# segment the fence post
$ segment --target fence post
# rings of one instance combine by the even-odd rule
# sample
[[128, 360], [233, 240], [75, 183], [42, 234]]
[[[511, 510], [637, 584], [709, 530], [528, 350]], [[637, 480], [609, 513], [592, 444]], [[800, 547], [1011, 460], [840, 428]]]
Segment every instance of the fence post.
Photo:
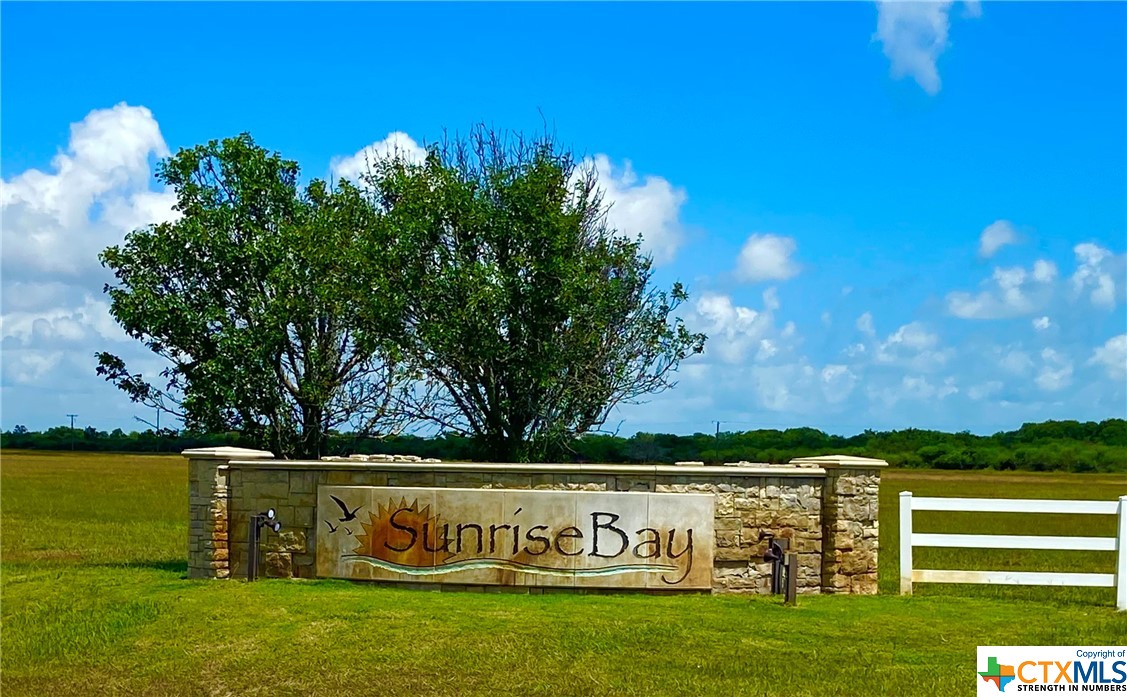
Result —
[[913, 565], [912, 552], [912, 493], [908, 491], [901, 491], [899, 502], [899, 530], [900, 552], [899, 556], [900, 578], [900, 595], [911, 595], [913, 591], [912, 572]]
[[1120, 496], [1118, 501], [1116, 546], [1117, 552], [1117, 565], [1115, 574], [1117, 607], [1118, 611], [1127, 611], [1127, 496]]

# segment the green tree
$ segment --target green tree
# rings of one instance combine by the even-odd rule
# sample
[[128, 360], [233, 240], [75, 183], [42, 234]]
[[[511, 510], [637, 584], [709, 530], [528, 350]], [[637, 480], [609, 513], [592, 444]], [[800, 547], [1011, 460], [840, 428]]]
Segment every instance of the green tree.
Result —
[[286, 457], [315, 457], [326, 451], [326, 432], [345, 422], [364, 433], [387, 426], [399, 380], [395, 361], [382, 344], [379, 312], [358, 313], [358, 303], [392, 291], [375, 276], [363, 293], [351, 282], [360, 266], [381, 263], [378, 257], [359, 258], [359, 240], [375, 212], [358, 190], [346, 183], [332, 191], [319, 179], [300, 189], [298, 165], [260, 147], [247, 135], [181, 150], [158, 166], [157, 178], [175, 190], [179, 218], [130, 233], [123, 245], [106, 248], [99, 258], [116, 275], [116, 283], [106, 286], [113, 316], [129, 334], [169, 362], [159, 379], [129, 372], [121, 357], [99, 352], [98, 373], [128, 393], [133, 400], [182, 417], [187, 429], [209, 432], [239, 431], [253, 443]]
[[[629, 238], [610, 227], [594, 170], [580, 165], [549, 138], [507, 137], [479, 126], [470, 136], [431, 147], [423, 164], [394, 159], [373, 162], [365, 179], [381, 214], [378, 229], [366, 239], [372, 254], [389, 247], [396, 250], [395, 274], [406, 294], [394, 341], [406, 360], [438, 390], [436, 401], [410, 414], [451, 432], [474, 436], [489, 459], [518, 461], [559, 456], [575, 436], [601, 427], [613, 407], [667, 389], [679, 361], [703, 349], [705, 335], [691, 333], [672, 313], [688, 297], [679, 283], [666, 293], [651, 287], [651, 260], [640, 252], [640, 239]], [[372, 276], [388, 272], [369, 265]]]

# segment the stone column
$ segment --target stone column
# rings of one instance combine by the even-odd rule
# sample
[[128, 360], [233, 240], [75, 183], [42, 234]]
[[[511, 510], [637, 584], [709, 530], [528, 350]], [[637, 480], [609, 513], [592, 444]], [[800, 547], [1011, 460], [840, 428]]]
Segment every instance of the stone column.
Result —
[[884, 460], [842, 455], [830, 455], [791, 460], [792, 465], [816, 465], [825, 469], [826, 477], [822, 492], [823, 551], [822, 556], [822, 593], [874, 594], [878, 592], [879, 512], [879, 490], [880, 470], [888, 465]]
[[273, 459], [271, 452], [231, 447], [217, 447], [185, 450], [181, 454], [189, 460], [189, 502], [188, 569], [189, 578], [227, 578], [229, 574], [228, 517], [229, 484], [228, 463], [233, 460]]

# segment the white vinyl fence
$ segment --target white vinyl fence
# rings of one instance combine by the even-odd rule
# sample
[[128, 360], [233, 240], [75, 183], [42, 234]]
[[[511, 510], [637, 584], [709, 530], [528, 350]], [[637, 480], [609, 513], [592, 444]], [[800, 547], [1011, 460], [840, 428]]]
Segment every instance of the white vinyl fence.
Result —
[[[900, 492], [900, 576], [901, 594], [911, 594], [914, 583], [952, 583], [1116, 587], [1116, 602], [1118, 610], [1127, 611], [1127, 496], [1122, 496], [1116, 501], [1087, 501], [1036, 499], [1010, 499], [913, 497], [911, 491]], [[1000, 535], [913, 533], [912, 512], [921, 510], [940, 511], [1089, 514], [1118, 516], [1116, 537]], [[947, 570], [914, 569], [912, 551], [914, 547], [931, 547], [1108, 551], [1117, 551], [1116, 573], [1032, 572]]]

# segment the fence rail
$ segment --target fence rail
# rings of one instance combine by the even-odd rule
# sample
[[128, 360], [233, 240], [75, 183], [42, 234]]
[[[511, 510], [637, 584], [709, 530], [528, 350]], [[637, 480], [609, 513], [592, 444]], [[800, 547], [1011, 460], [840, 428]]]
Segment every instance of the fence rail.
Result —
[[[1116, 588], [1116, 605], [1119, 610], [1127, 612], [1127, 496], [1122, 496], [1116, 501], [1074, 501], [1031, 499], [996, 499], [940, 497], [913, 497], [911, 492], [900, 492], [900, 578], [901, 594], [911, 594], [915, 583], [950, 583], [1106, 587]], [[939, 511], [1118, 515], [1116, 537], [913, 533], [913, 511]], [[953, 548], [1117, 551], [1116, 573], [982, 571], [919, 569], [913, 568], [913, 551], [914, 547], [949, 547]]]

